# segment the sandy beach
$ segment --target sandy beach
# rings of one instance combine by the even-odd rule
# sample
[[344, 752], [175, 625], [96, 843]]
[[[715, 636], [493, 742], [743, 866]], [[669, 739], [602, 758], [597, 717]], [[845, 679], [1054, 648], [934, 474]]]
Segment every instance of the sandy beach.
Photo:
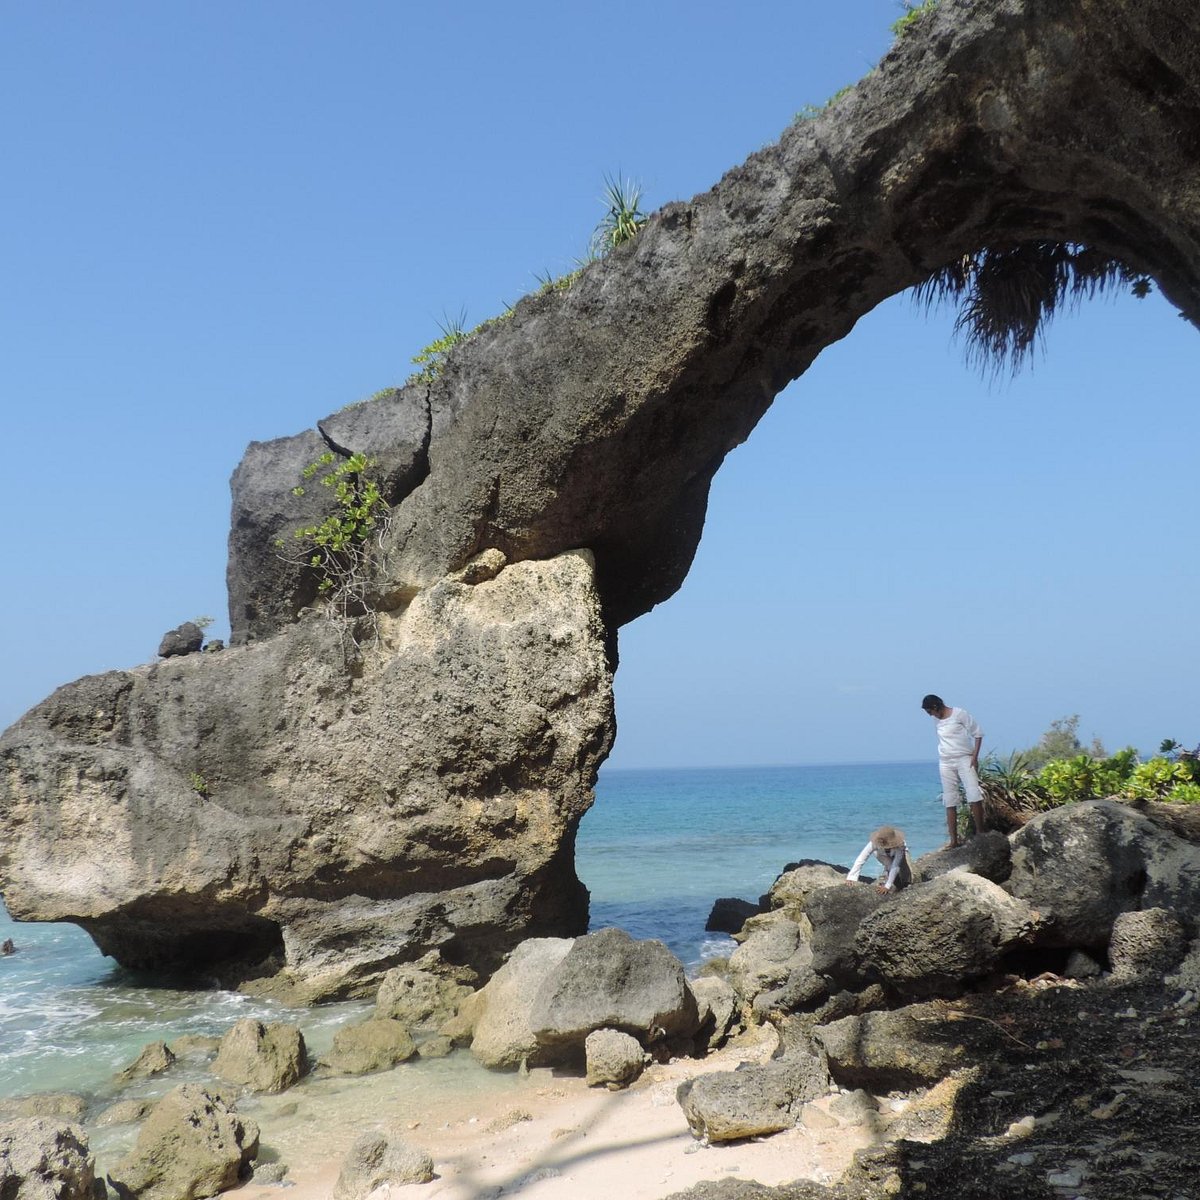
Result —
[[833, 1094], [811, 1105], [811, 1123], [770, 1137], [725, 1145], [704, 1146], [691, 1135], [674, 1092], [690, 1076], [768, 1059], [778, 1043], [773, 1028], [755, 1029], [705, 1060], [680, 1060], [652, 1066], [631, 1088], [617, 1092], [587, 1087], [582, 1078], [541, 1068], [526, 1075], [491, 1074], [482, 1083], [472, 1070], [469, 1085], [429, 1091], [412, 1084], [421, 1064], [367, 1077], [316, 1079], [286, 1093], [239, 1106], [262, 1126], [263, 1160], [279, 1159], [288, 1165], [287, 1186], [251, 1183], [233, 1193], [245, 1200], [324, 1200], [332, 1194], [345, 1155], [357, 1137], [370, 1130], [392, 1129], [433, 1156], [436, 1178], [428, 1184], [378, 1189], [377, 1195], [425, 1197], [432, 1200], [473, 1200], [517, 1194], [530, 1200], [656, 1200], [701, 1181], [730, 1176], [776, 1184], [803, 1177], [826, 1181], [838, 1177], [856, 1150], [879, 1137], [869, 1124], [829, 1115]]

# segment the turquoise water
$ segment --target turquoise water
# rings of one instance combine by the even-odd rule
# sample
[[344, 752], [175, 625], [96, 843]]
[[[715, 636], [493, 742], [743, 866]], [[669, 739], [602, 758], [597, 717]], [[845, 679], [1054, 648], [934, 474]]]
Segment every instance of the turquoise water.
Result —
[[[636, 937], [660, 937], [689, 966], [732, 947], [728, 938], [703, 932], [714, 899], [729, 895], [756, 901], [787, 862], [809, 857], [848, 865], [875, 826], [887, 822], [905, 829], [914, 856], [935, 848], [945, 839], [935, 763], [678, 770], [614, 770], [601, 772], [596, 804], [581, 823], [576, 869], [592, 894], [592, 928], [618, 924]], [[185, 990], [124, 971], [99, 954], [88, 936], [72, 925], [15, 924], [0, 907], [0, 941], [12, 937], [19, 952], [0, 959], [0, 1096], [47, 1090], [91, 1091], [101, 1087], [149, 1041], [172, 1039], [186, 1033], [220, 1034], [242, 1016], [297, 1021], [297, 1012], [230, 992]], [[299, 1020], [318, 1053], [355, 1006], [337, 1005], [304, 1012]]]

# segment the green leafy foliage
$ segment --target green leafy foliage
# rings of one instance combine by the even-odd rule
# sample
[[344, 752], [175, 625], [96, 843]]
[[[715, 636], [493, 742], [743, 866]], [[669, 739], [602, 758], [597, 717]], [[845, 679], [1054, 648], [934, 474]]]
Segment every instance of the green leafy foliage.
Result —
[[913, 3], [909, 0], [902, 0], [903, 13], [890, 27], [892, 32], [898, 39], [909, 33], [918, 22], [938, 5], [939, 0], [924, 0], [920, 3]]
[[191, 623], [195, 625], [202, 631], [207, 630], [213, 623], [215, 619], [211, 616], [200, 616], [192, 618]]
[[189, 773], [188, 779], [190, 788], [199, 796], [206, 799], [210, 794], [210, 786], [204, 776], [198, 772], [193, 771]]
[[442, 336], [430, 343], [412, 357], [412, 362], [421, 368], [416, 374], [415, 378], [423, 382], [432, 382], [436, 377], [450, 351], [457, 345], [470, 337], [474, 330], [468, 332], [465, 328], [466, 312], [463, 308], [456, 317], [446, 317], [438, 323]]
[[[369, 575], [367, 567], [373, 544], [381, 544], [391, 513], [376, 481], [367, 474], [373, 463], [360, 453], [340, 459], [329, 451], [305, 468], [301, 475], [306, 483], [313, 480], [330, 492], [331, 511], [321, 522], [296, 529], [291, 537], [298, 553], [290, 555], [288, 540], [280, 538], [275, 543], [284, 558], [307, 568], [316, 575], [318, 594], [328, 600], [330, 616], [364, 617], [373, 629], [375, 621], [368, 601]], [[303, 483], [292, 490], [295, 495], [307, 494]], [[352, 631], [349, 636], [357, 643], [360, 632]]]
[[641, 187], [635, 183], [625, 180], [619, 173], [614, 176], [606, 176], [603, 199], [608, 209], [594, 231], [591, 242], [591, 250], [596, 257], [600, 257], [635, 238], [649, 218], [640, 211]]

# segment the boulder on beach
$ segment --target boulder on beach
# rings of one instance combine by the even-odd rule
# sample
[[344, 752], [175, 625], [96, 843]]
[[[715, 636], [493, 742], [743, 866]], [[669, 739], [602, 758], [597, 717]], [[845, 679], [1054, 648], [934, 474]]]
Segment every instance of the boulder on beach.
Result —
[[115, 1079], [118, 1084], [122, 1084], [164, 1073], [176, 1062], [176, 1056], [163, 1040], [146, 1044], [136, 1059], [116, 1074]]
[[418, 1049], [407, 1027], [398, 1020], [373, 1018], [366, 1021], [344, 1027], [335, 1034], [331, 1047], [321, 1061], [335, 1074], [358, 1075], [388, 1069], [413, 1057]]
[[802, 925], [779, 911], [756, 919], [753, 930], [731, 956], [729, 962], [729, 980], [740, 999], [761, 1016], [778, 1007], [796, 1009], [821, 1000], [827, 995], [827, 983], [813, 969], [813, 953], [807, 930], [807, 918]]
[[432, 951], [415, 962], [403, 964], [388, 971], [382, 980], [376, 996], [375, 1016], [400, 1021], [410, 1029], [437, 1028], [453, 1017], [466, 997], [471, 994], [475, 973], [461, 968], [455, 969], [445, 964], [438, 951]]
[[957, 847], [941, 849], [921, 856], [912, 865], [914, 882], [929, 881], [956, 869], [963, 869], [1001, 884], [1008, 880], [1012, 867], [1011, 845], [1008, 837], [996, 830], [989, 830], [969, 839]]
[[637, 1039], [628, 1034], [613, 1029], [602, 1029], [591, 1032], [585, 1040], [586, 1080], [588, 1086], [608, 1086], [612, 1089], [623, 1087], [637, 1079], [644, 1067], [645, 1053]]
[[816, 1028], [813, 1032], [814, 1041], [824, 1053], [832, 1079], [840, 1086], [865, 1089], [875, 1094], [896, 1090], [906, 1090], [936, 1083], [956, 1068], [965, 1065], [964, 1050], [958, 1037], [946, 1032], [946, 1013], [934, 1004], [916, 1004], [900, 1010], [874, 1012], [844, 1018]]
[[523, 1062], [534, 1066], [541, 1061], [538, 1043], [530, 1023], [531, 1000], [553, 970], [566, 956], [574, 943], [574, 939], [540, 938], [526, 940], [516, 947], [507, 961], [478, 993], [466, 1002], [474, 1014], [471, 1054], [484, 1066], [495, 1068], [519, 1067]]
[[220, 1050], [212, 1066], [213, 1073], [221, 1078], [256, 1091], [271, 1093], [281, 1092], [296, 1083], [308, 1070], [307, 1055], [303, 1035], [297, 1026], [281, 1023], [264, 1024], [253, 1018], [246, 1018], [236, 1023], [221, 1041]]
[[804, 1103], [828, 1091], [829, 1077], [818, 1056], [795, 1053], [787, 1057], [760, 1064], [744, 1063], [735, 1070], [705, 1074], [684, 1082], [677, 1090], [677, 1097], [693, 1135], [711, 1142], [728, 1141], [774, 1133], [795, 1126]]
[[95, 1166], [84, 1131], [75, 1124], [53, 1117], [32, 1116], [9, 1119], [0, 1123], [0, 1195], [6, 1200], [96, 1200]]
[[1177, 914], [1161, 908], [1152, 908], [1140, 911], [1120, 914], [1115, 920], [1109, 946], [1109, 962], [1114, 978], [1126, 981], [1138, 979], [1157, 982], [1177, 967], [1187, 952], [1188, 940], [1186, 929]]
[[760, 901], [762, 908], [768, 910], [784, 910], [794, 919], [803, 911], [810, 896], [818, 890], [843, 883], [848, 872], [847, 868], [815, 860], [804, 860], [786, 866]]
[[666, 1038], [691, 1036], [698, 1027], [698, 1008], [681, 963], [660, 940], [636, 940], [623, 930], [610, 927], [577, 939], [566, 954], [551, 968], [533, 998], [528, 1023], [540, 1050], [562, 1054], [582, 1050], [587, 1035], [597, 1029], [612, 1028], [633, 1034], [646, 1045]]
[[216, 1095], [198, 1084], [183, 1084], [166, 1094], [156, 1105], [141, 1128], [132, 1152], [109, 1171], [108, 1180], [122, 1200], [197, 1200], [234, 1188], [249, 1172], [250, 1163], [258, 1152], [259, 1130], [254, 1122], [241, 1116]]
[[912, 996], [953, 994], [967, 981], [988, 974], [997, 966], [1006, 950], [1030, 941], [1038, 924], [1038, 916], [1025, 902], [1015, 899], [992, 881], [960, 869], [938, 877], [929, 883], [905, 889], [865, 916], [855, 934], [854, 949], [860, 963], [897, 992]]
[[[855, 946], [855, 938], [862, 920], [886, 901], [872, 886], [842, 884], [817, 890], [810, 895], [806, 903], [806, 914], [812, 925], [812, 969], [829, 981], [833, 989], [860, 990], [873, 981], [873, 974], [862, 963]], [[887, 902], [892, 902], [895, 897], [888, 897]]]
[[1054, 809], [1035, 817], [1012, 837], [1012, 872], [1005, 889], [1043, 914], [1037, 943], [1051, 947], [1103, 949], [1108, 944], [1118, 915], [1155, 907], [1174, 912], [1194, 927], [1200, 919], [1200, 846], [1130, 805], [1114, 800], [1096, 800]]
[[702, 1049], [711, 1050], [720, 1046], [735, 1027], [740, 1027], [738, 997], [733, 987], [726, 979], [712, 975], [692, 979], [689, 984], [697, 1000], [699, 1025], [697, 1032], [697, 1043]]
[[333, 1200], [364, 1200], [379, 1188], [425, 1183], [433, 1180], [434, 1164], [429, 1154], [403, 1140], [399, 1135], [382, 1132], [368, 1132], [359, 1137], [347, 1154], [333, 1192]]

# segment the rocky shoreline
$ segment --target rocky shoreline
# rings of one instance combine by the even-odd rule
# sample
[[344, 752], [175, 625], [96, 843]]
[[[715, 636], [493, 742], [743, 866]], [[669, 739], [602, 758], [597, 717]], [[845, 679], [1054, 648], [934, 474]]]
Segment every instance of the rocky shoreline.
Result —
[[[344, 1027], [318, 1062], [311, 1062], [297, 1028], [243, 1020], [221, 1039], [149, 1048], [119, 1076], [106, 1113], [90, 1112], [82, 1097], [35, 1097], [8, 1103], [0, 1130], [0, 1182], [19, 1200], [51, 1185], [61, 1200], [101, 1193], [86, 1131], [122, 1122], [139, 1130], [128, 1153], [100, 1169], [116, 1195], [161, 1200], [280, 1185], [290, 1164], [262, 1161], [259, 1133], [273, 1142], [301, 1104], [329, 1088], [386, 1087], [420, 1057], [435, 1059], [467, 1046], [475, 1060], [542, 1098], [567, 1127], [592, 1096], [611, 1096], [613, 1111], [666, 1122], [664, 1181], [699, 1182], [679, 1196], [843, 1200], [902, 1195], [992, 1197], [1003, 1187], [1022, 1197], [1191, 1196], [1200, 1157], [1200, 1108], [1189, 1082], [1200, 1061], [1200, 835], [1188, 813], [1109, 800], [1053, 810], [1009, 836], [994, 832], [916, 861], [913, 886], [893, 896], [845, 882], [844, 869], [813, 862], [786, 870], [737, 934], [738, 949], [691, 981], [665, 947], [608, 928], [576, 939], [529, 939], [485, 982], [435, 953], [389, 972], [366, 1019]], [[334, 1196], [355, 1200], [384, 1185], [430, 1184], [428, 1195], [461, 1195], [462, 1173], [421, 1145], [421, 1120], [399, 1129], [386, 1101], [344, 1130]], [[809, 1155], [809, 1179], [778, 1173], [765, 1181], [722, 1179], [719, 1147], [737, 1155], [785, 1136]], [[479, 1193], [576, 1196], [557, 1173]], [[190, 1058], [192, 1075], [152, 1105], [120, 1092], [153, 1078], [169, 1084]], [[446, 1122], [437, 1150], [455, 1162], [483, 1131]], [[691, 1147], [706, 1147], [704, 1160], [680, 1165]], [[820, 1136], [829, 1150], [820, 1168], [813, 1153]]]

